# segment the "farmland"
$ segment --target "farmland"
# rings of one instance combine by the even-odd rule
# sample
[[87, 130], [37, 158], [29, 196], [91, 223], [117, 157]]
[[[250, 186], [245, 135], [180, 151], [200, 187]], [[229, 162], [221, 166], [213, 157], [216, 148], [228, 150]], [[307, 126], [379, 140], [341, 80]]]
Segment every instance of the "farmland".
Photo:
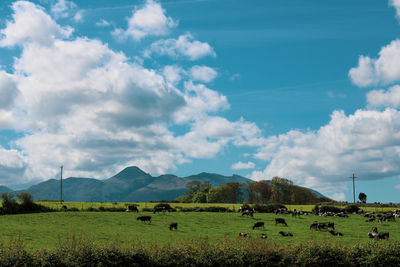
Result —
[[[251, 233], [253, 239], [258, 239], [262, 232], [268, 235], [266, 242], [271, 242], [275, 244], [298, 244], [308, 241], [348, 245], [372, 242], [367, 236], [373, 226], [377, 226], [379, 230], [390, 233], [390, 239], [378, 242], [387, 242], [400, 241], [400, 233], [399, 220], [392, 222], [386, 222], [380, 225], [376, 222], [367, 223], [362, 215], [352, 215], [348, 218], [330, 217], [320, 217], [313, 215], [294, 217], [290, 215], [279, 215], [263, 213], [256, 213], [253, 218], [234, 213], [196, 212], [178, 212], [154, 214], [150, 212], [140, 212], [139, 214], [127, 212], [68, 212], [36, 213], [32, 214], [6, 215], [0, 217], [0, 224], [2, 225], [1, 238], [5, 241], [21, 236], [27, 248], [31, 250], [42, 248], [55, 248], [64, 242], [69, 242], [73, 236], [88, 239], [98, 244], [104, 244], [118, 240], [120, 243], [128, 244], [134, 240], [140, 240], [149, 244], [154, 243], [163, 244], [184, 241], [197, 240], [206, 237], [211, 241], [224, 238], [236, 239], [239, 232]], [[309, 225], [311, 221], [328, 222], [335, 222], [335, 229], [343, 233], [344, 237], [335, 237], [324, 231], [309, 231]], [[152, 224], [143, 223], [135, 219], [141, 215], [152, 215]], [[265, 221], [265, 229], [255, 230], [250, 229], [256, 221]], [[275, 226], [274, 220], [277, 216], [283, 218], [288, 222], [288, 227], [279, 225]], [[82, 208], [93, 203], [67, 203], [68, 207]], [[169, 231], [168, 226], [171, 221], [178, 222], [178, 231]], [[279, 231], [288, 231], [293, 233], [293, 237], [283, 237], [278, 234]], [[152, 207], [153, 203], [141, 203], [139, 209]], [[108, 203], [109, 207], [126, 205], [123, 203]], [[98, 207], [103, 206], [108, 207], [103, 203], [97, 203]], [[297, 210], [309, 208], [297, 206]], [[224, 204], [231, 209], [233, 204]], [[178, 206], [185, 205], [179, 202]]]

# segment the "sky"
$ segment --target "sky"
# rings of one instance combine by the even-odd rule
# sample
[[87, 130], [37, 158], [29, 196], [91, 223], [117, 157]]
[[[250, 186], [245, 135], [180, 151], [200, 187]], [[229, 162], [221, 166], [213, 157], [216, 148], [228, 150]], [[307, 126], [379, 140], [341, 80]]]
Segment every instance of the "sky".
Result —
[[64, 176], [85, 177], [104, 179], [112, 176], [125, 167], [134, 165], [155, 176], [167, 173], [185, 176], [205, 171], [227, 175], [238, 174], [254, 180], [270, 179], [275, 176], [288, 178], [298, 185], [312, 188], [335, 200], [353, 201], [351, 175], [356, 174], [356, 193], [365, 192], [368, 202], [400, 202], [400, 38], [400, 0], [338, 0], [334, 1], [302, 0], [241, 1], [237, 0], [119, 0], [79, 1], [57, 0], [13, 1], [5, 0], [0, 2], [0, 184], [19, 190], [41, 181], [59, 177], [60, 165], [64, 166]]

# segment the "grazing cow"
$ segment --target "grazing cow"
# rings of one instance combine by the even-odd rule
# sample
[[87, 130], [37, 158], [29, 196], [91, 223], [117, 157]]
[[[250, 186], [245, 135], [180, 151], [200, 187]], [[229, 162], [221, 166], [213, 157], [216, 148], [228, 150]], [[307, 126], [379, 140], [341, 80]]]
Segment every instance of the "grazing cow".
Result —
[[376, 220], [375, 217], [372, 217], [370, 218], [364, 221], [367, 222], [372, 222]]
[[245, 237], [250, 238], [251, 237], [250, 234], [239, 232], [239, 237]]
[[330, 230], [329, 233], [334, 236], [342, 236], [344, 235], [340, 232], [337, 232], [333, 230]]
[[310, 230], [313, 229], [318, 230], [318, 222], [314, 222], [310, 223]]
[[245, 215], [253, 217], [254, 213], [254, 210], [244, 210], [241, 214], [241, 216], [244, 216]]
[[261, 237], [262, 239], [266, 239], [267, 237], [267, 235], [263, 233], [262, 232]]
[[176, 222], [171, 222], [169, 225], [169, 229], [172, 230], [173, 229], [177, 230], [178, 226], [178, 223]]
[[134, 205], [129, 205], [127, 208], [126, 212], [137, 212], [138, 213], [139, 212], [138, 208]]
[[151, 216], [141, 216], [136, 219], [141, 221], [144, 222], [149, 221], [147, 222], [151, 223]]
[[164, 207], [154, 207], [153, 212], [154, 215], [156, 212], [163, 212], [164, 215], [166, 211], [166, 208]]
[[275, 218], [275, 225], [280, 224], [285, 224], [283, 225], [288, 226], [284, 219], [282, 218]]
[[332, 228], [334, 231], [335, 227], [334, 229], [334, 223], [332, 222], [328, 222], [324, 223], [318, 223], [317, 228], [318, 230]]
[[378, 233], [378, 231], [377, 227], [372, 227], [372, 232], [374, 233]]
[[292, 237], [294, 235], [292, 233], [288, 232], [281, 231], [278, 233], [285, 237], [289, 237], [288, 236]]
[[264, 222], [257, 222], [253, 225], [252, 229], [254, 230], [256, 228], [262, 227], [264, 230]]
[[389, 239], [389, 232], [380, 232], [378, 233], [368, 233], [368, 236], [371, 238], [373, 238], [377, 240], [382, 239]]

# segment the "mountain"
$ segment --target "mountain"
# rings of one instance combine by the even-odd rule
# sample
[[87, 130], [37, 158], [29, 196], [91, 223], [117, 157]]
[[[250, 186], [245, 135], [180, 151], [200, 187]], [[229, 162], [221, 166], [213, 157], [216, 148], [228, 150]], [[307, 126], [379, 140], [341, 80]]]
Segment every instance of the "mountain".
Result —
[[[172, 200], [184, 194], [187, 189], [186, 184], [191, 181], [195, 180], [203, 182], [208, 181], [213, 187], [225, 184], [229, 182], [234, 182], [245, 183], [252, 180], [238, 175], [226, 176], [213, 173], [209, 173], [203, 172], [199, 174], [186, 177], [180, 177], [170, 174], [166, 174], [154, 177], [137, 167], [133, 166], [124, 169], [114, 176], [104, 180], [100, 180], [91, 178], [71, 177], [63, 179], [63, 200], [68, 201], [91, 202], [132, 202], [139, 201], [144, 202], [166, 200]], [[33, 195], [35, 200], [60, 200], [60, 180], [51, 179], [29, 187], [27, 190], [19, 190], [26, 191]]]
[[[167, 174], [154, 177], [137, 167], [133, 166], [124, 169], [114, 176], [104, 180], [100, 180], [89, 178], [70, 177], [63, 180], [63, 201], [69, 201], [92, 202], [123, 202], [144, 201], [172, 200], [182, 195], [186, 190], [186, 184], [191, 181], [196, 180], [203, 182], [208, 181], [214, 186], [224, 185], [228, 182], [238, 182], [243, 183], [251, 180], [237, 175], [229, 176], [203, 172], [199, 174], [186, 177], [178, 177], [171, 174]], [[60, 200], [60, 180], [51, 179], [32, 186], [25, 190], [19, 191], [26, 191], [32, 194], [35, 200]]]
[[13, 190], [5, 186], [0, 186], [0, 193], [8, 193], [13, 191]]

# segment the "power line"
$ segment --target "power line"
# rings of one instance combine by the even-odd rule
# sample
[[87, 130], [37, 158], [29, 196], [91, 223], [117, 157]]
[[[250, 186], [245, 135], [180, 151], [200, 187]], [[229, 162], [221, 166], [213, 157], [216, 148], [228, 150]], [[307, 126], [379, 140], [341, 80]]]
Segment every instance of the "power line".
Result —
[[353, 191], [354, 205], [356, 203], [355, 192], [355, 178], [357, 178], [353, 172], [352, 177], [348, 177], [351, 178], [352, 178], [353, 182]]
[[60, 203], [61, 205], [63, 201], [62, 194], [62, 176], [63, 166], [60, 166], [61, 171], [60, 174]]

